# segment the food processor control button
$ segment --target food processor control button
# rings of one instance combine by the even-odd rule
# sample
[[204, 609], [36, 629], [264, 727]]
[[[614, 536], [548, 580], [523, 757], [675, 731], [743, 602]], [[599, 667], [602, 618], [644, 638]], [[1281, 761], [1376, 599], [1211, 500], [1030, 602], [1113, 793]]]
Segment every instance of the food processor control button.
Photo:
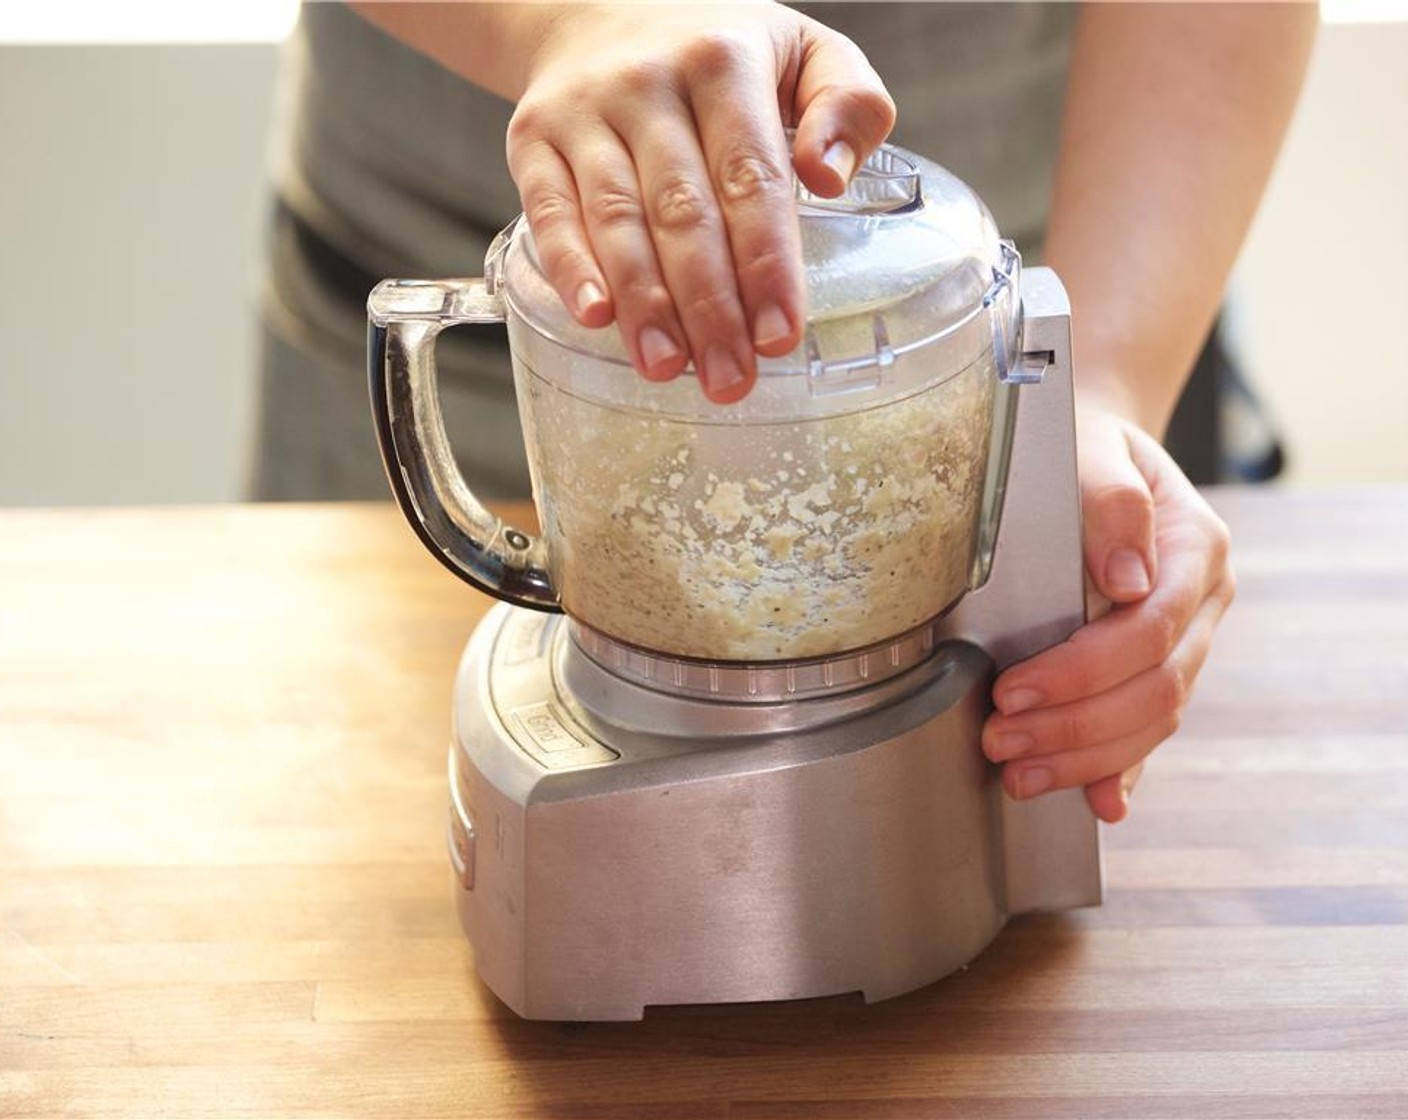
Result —
[[539, 701], [517, 707], [509, 713], [517, 744], [537, 763], [547, 770], [564, 770], [610, 762], [618, 759], [619, 753], [587, 736], [583, 731], [570, 728], [568, 721], [551, 702]]
[[453, 802], [449, 812], [448, 840], [452, 865], [463, 889], [472, 890], [474, 886], [475, 870], [475, 835], [473, 823], [464, 816]]

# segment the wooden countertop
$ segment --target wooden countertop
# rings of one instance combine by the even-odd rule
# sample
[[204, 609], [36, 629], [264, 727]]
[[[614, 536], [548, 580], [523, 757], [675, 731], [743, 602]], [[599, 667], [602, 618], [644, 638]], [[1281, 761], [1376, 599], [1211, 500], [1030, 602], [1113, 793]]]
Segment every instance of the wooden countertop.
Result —
[[787, 1004], [651, 1010], [643, 1024], [566, 1025], [519, 1022], [478, 983], [453, 912], [443, 830], [449, 687], [460, 648], [487, 604], [426, 556], [388, 505], [0, 513], [0, 1117], [211, 1116], [901, 1118], [1408, 1118], [1408, 488], [1325, 492], [1222, 492], [1215, 499], [1234, 529], [1241, 588], [1182, 731], [1153, 759], [1125, 824], [1107, 831], [1108, 904], [1098, 910], [1015, 921], [968, 970], [912, 996], [868, 1008], [855, 997]]

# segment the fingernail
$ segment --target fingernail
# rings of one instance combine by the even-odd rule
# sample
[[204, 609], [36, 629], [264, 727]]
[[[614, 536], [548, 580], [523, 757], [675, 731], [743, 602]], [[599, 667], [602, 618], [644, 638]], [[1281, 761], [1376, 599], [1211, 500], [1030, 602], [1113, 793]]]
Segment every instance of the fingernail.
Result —
[[821, 160], [838, 175], [843, 181], [848, 183], [855, 168], [856, 162], [856, 152], [846, 141], [838, 140], [830, 145], [825, 151]]
[[1054, 786], [1055, 776], [1050, 768], [1043, 766], [1031, 766], [1021, 770], [1016, 777], [1016, 790], [1018, 798], [1025, 799], [1038, 796]]
[[1028, 688], [1016, 688], [1002, 694], [996, 698], [996, 705], [1003, 715], [1013, 715], [1040, 706], [1044, 698], [1038, 691]]
[[1106, 582], [1110, 591], [1117, 595], [1128, 596], [1146, 595], [1151, 587], [1149, 575], [1142, 556], [1133, 549], [1120, 548], [1113, 551], [1107, 559], [1106, 568]]
[[1006, 732], [996, 736], [987, 757], [995, 761], [1005, 761], [1026, 754], [1034, 748], [1035, 742], [1031, 735], [1023, 732]]
[[578, 288], [576, 296], [576, 305], [579, 313], [586, 314], [593, 308], [605, 302], [605, 295], [601, 288], [592, 281], [586, 281]]
[[703, 364], [703, 373], [706, 387], [715, 392], [725, 391], [737, 386], [745, 380], [745, 375], [732, 353], [724, 347], [713, 346], [706, 352]]
[[656, 326], [647, 326], [640, 332], [639, 345], [641, 355], [647, 369], [652, 370], [678, 357], [681, 352], [674, 340], [665, 332]]
[[791, 324], [781, 308], [774, 304], [768, 304], [758, 313], [754, 325], [754, 342], [757, 347], [764, 347], [785, 339], [791, 334]]

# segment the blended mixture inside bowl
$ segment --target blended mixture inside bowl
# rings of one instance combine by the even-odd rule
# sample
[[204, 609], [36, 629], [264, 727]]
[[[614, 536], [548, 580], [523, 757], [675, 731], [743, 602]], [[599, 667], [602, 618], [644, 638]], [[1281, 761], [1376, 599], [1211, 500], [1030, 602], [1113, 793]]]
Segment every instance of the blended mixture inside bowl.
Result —
[[798, 422], [729, 425], [688, 422], [591, 403], [561, 391], [516, 362], [517, 383], [552, 574], [568, 613], [614, 638], [662, 653], [714, 660], [768, 661], [829, 655], [894, 637], [938, 615], [964, 592], [970, 578], [989, 447], [996, 376], [990, 354], [956, 376], [907, 398], [852, 414]]

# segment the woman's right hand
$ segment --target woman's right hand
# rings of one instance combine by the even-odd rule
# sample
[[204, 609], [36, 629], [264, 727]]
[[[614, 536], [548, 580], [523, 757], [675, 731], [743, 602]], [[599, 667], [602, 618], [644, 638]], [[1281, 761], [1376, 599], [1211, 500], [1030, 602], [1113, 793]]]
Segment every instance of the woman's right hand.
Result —
[[[543, 22], [507, 140], [508, 159], [546, 275], [579, 322], [595, 328], [616, 321], [636, 369], [650, 380], [671, 379], [693, 362], [708, 398], [723, 403], [744, 397], [756, 379], [757, 356], [789, 353], [800, 341], [807, 311], [791, 172], [818, 196], [840, 195], [856, 167], [886, 138], [894, 122], [894, 104], [857, 46], [806, 16], [773, 4], [743, 6], [565, 6]], [[790, 154], [785, 127], [796, 129]]]

